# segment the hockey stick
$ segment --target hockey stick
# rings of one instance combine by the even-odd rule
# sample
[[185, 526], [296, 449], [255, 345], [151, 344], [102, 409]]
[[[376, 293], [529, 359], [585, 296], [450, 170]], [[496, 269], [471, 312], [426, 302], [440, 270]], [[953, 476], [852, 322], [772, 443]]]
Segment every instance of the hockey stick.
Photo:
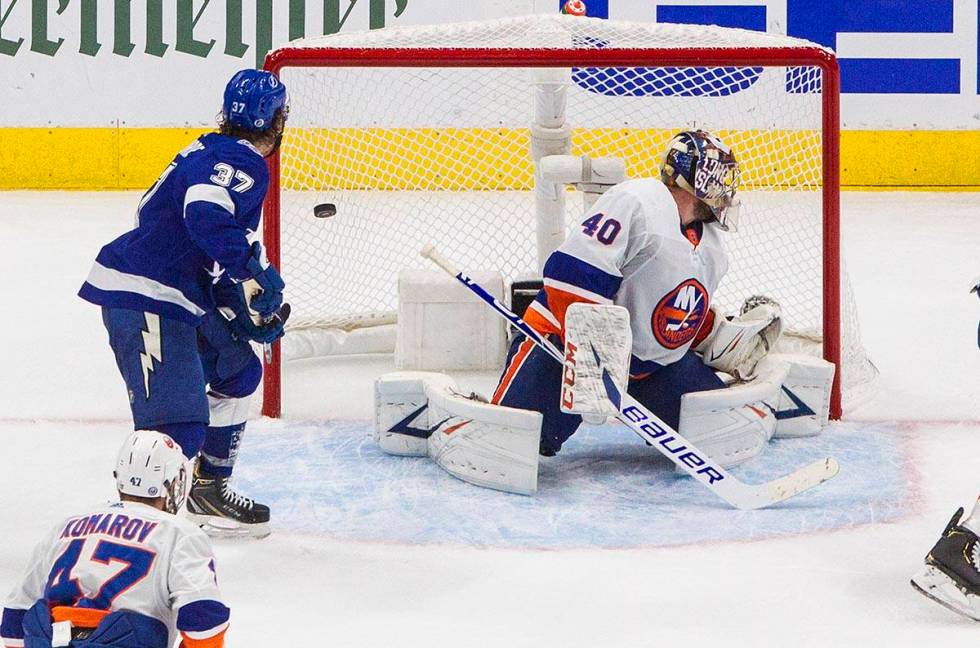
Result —
[[[604, 371], [604, 380], [610, 400], [619, 407], [619, 420], [682, 469], [735, 508], [746, 510], [762, 508], [785, 500], [827, 481], [839, 473], [839, 464], [832, 457], [816, 461], [776, 480], [756, 485], [747, 484], [738, 480], [660, 419], [628, 393], [620, 391]], [[426, 245], [420, 253], [459, 281], [557, 361], [563, 364], [563, 354], [551, 341], [542, 336], [434, 249], [433, 245]]]

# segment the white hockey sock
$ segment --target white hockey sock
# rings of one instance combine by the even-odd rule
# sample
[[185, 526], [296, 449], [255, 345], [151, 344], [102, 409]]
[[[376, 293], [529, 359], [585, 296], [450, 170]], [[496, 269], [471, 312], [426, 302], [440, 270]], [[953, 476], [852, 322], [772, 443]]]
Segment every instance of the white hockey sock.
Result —
[[969, 516], [961, 522], [962, 526], [972, 531], [980, 537], [980, 498], [978, 500]]

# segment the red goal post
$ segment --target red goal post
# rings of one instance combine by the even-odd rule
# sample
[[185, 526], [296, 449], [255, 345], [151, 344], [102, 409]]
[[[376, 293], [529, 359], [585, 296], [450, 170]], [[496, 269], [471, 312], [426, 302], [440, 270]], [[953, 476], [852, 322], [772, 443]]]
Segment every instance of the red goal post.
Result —
[[[831, 51], [815, 46], [783, 47], [674, 47], [639, 49], [627, 48], [563, 48], [547, 49], [443, 47], [300, 47], [286, 46], [269, 54], [264, 68], [281, 75], [289, 68], [648, 68], [667, 66], [681, 68], [745, 67], [818, 68], [821, 73], [821, 94], [822, 270], [822, 356], [838, 366], [833, 389], [831, 417], [841, 417], [841, 278], [839, 180], [839, 71], [836, 57]], [[269, 260], [280, 268], [288, 286], [295, 275], [303, 272], [281, 256], [281, 151], [269, 159], [270, 185], [265, 203], [263, 233]], [[282, 411], [282, 349], [278, 343], [273, 346], [270, 363], [265, 366], [262, 414], [278, 418]]]

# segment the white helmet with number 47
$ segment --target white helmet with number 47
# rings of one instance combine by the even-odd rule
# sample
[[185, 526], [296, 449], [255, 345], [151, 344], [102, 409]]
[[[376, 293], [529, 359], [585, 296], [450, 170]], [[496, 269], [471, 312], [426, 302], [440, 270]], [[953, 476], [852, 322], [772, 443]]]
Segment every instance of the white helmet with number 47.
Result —
[[138, 430], [130, 435], [124, 443], [119, 453], [114, 474], [119, 492], [134, 497], [153, 499], [164, 496], [166, 509], [169, 513], [176, 513], [183, 505], [186, 494], [186, 460], [179, 445], [165, 434], [156, 431]]

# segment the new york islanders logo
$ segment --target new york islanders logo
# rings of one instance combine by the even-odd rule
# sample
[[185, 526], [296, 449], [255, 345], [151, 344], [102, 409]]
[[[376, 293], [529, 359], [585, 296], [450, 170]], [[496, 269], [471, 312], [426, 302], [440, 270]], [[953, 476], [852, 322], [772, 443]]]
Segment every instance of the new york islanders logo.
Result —
[[709, 301], [707, 291], [701, 283], [692, 278], [684, 281], [662, 298], [655, 308], [651, 320], [652, 329], [656, 339], [661, 346], [668, 349], [677, 349], [693, 340], [708, 311]]

